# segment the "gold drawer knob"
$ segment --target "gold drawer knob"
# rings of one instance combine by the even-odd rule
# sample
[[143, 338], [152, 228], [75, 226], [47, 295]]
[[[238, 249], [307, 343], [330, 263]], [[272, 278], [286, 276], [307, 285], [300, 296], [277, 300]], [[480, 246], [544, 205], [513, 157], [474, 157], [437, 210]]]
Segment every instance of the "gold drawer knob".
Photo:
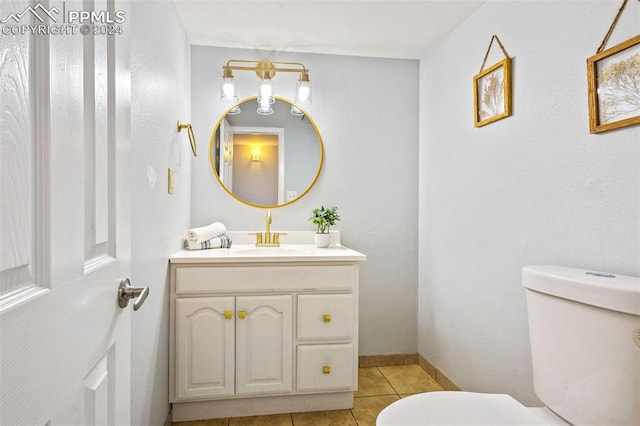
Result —
[[327, 323], [331, 322], [331, 315], [326, 314], [324, 315], [323, 316], [323, 322]]
[[239, 311], [238, 314], [238, 318], [241, 319], [245, 319], [246, 317], [246, 311]]
[[225, 311], [224, 314], [225, 319], [232, 319], [233, 316], [232, 311]]
[[325, 374], [330, 374], [330, 366], [326, 365], [323, 365], [322, 370], [324, 375]]

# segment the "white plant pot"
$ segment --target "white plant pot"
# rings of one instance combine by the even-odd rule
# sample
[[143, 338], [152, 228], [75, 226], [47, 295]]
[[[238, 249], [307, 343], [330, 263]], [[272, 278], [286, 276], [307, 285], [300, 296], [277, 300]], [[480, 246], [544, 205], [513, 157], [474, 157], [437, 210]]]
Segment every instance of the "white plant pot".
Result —
[[331, 240], [331, 234], [329, 233], [315, 233], [315, 246], [319, 248], [324, 248], [329, 247]]

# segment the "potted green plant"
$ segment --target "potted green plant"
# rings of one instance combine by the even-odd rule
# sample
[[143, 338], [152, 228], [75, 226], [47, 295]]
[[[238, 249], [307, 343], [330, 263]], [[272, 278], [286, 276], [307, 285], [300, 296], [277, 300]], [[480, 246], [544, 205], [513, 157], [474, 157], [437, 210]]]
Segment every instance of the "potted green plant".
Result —
[[328, 247], [330, 244], [330, 237], [329, 230], [331, 226], [335, 225], [336, 222], [341, 220], [337, 212], [338, 207], [334, 206], [328, 209], [323, 206], [312, 210], [312, 215], [308, 220], [316, 226], [315, 243], [317, 247]]

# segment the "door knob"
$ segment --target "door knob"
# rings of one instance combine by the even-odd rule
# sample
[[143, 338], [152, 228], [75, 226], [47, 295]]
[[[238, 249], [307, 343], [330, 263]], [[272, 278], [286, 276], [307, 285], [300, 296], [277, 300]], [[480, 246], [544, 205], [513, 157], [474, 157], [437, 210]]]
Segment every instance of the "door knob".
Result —
[[130, 299], [135, 299], [133, 306], [134, 311], [137, 311], [142, 305], [145, 301], [149, 293], [149, 287], [133, 287], [130, 282], [129, 278], [124, 278], [126, 279], [122, 279], [118, 288], [118, 303], [121, 308], [125, 308], [128, 304]]

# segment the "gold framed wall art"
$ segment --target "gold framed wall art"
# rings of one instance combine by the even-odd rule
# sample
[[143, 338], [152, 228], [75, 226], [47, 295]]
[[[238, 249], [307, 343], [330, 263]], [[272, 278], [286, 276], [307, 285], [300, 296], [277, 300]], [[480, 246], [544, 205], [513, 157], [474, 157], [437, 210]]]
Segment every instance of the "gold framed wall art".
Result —
[[640, 124], [640, 34], [626, 41], [598, 53], [587, 59], [587, 70], [589, 109], [589, 127], [592, 134], [634, 125]]
[[475, 127], [480, 127], [511, 115], [511, 73], [510, 58], [506, 58], [476, 75], [473, 79], [474, 83], [474, 123]]
[[[493, 35], [482, 64], [479, 73], [473, 77], [474, 109], [474, 127], [480, 127], [512, 115], [511, 72], [511, 60], [499, 39], [496, 35]], [[492, 45], [495, 39], [506, 58], [485, 69], [484, 67]]]

